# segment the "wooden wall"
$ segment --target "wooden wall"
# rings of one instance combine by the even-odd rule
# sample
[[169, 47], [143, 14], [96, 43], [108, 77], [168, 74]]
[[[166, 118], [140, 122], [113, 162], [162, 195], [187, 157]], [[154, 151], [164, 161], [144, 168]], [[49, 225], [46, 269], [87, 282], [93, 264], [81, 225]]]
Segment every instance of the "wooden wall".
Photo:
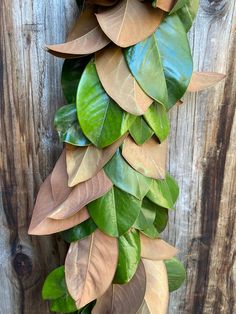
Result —
[[[30, 0], [1, 0], [0, 5], [0, 122], [1, 146], [0, 165], [1, 169], [0, 220], [0, 314], [49, 314], [47, 304], [41, 300], [41, 287], [46, 274], [62, 262], [66, 249], [57, 236], [29, 237], [27, 231], [35, 198], [40, 184], [52, 168], [61, 149], [52, 122], [56, 108], [64, 104], [60, 86], [60, 72], [62, 61], [47, 54], [42, 48], [45, 43], [57, 43], [62, 42], [77, 13], [74, 0], [52, 0], [48, 1]], [[169, 151], [169, 170], [179, 181], [181, 193], [175, 213], [171, 214], [169, 226], [165, 236], [181, 250], [180, 257], [186, 264], [188, 273], [188, 281], [182, 289], [172, 295], [169, 314], [219, 313], [230, 314], [236, 313], [236, 285], [235, 250], [236, 236], [235, 232], [236, 168], [235, 160], [236, 146], [235, 112], [236, 92], [236, 53], [235, 22], [236, 5], [234, 0], [202, 0], [198, 18], [190, 36], [196, 70], [215, 71], [227, 73], [227, 79], [211, 90], [186, 97], [184, 104], [172, 110], [170, 114], [172, 126]]]

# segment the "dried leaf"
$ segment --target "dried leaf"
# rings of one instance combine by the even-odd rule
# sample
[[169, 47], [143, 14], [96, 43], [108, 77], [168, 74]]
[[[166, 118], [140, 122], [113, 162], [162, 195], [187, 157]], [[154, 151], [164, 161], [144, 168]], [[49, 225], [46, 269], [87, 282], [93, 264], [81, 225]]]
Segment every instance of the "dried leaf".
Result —
[[79, 212], [72, 216], [67, 219], [61, 220], [57, 220], [48, 218], [53, 212], [55, 207], [55, 203], [54, 199], [52, 195], [52, 191], [50, 181], [51, 183], [51, 175], [46, 178], [46, 179], [42, 185], [38, 194], [30, 225], [28, 233], [34, 235], [45, 235], [59, 232], [70, 228], [84, 221], [89, 218], [89, 215], [86, 208], [81, 209]]
[[67, 171], [69, 179], [68, 180], [68, 185], [71, 187], [77, 184], [87, 180], [91, 178], [97, 174], [112, 157], [117, 149], [123, 142], [127, 134], [126, 134], [115, 142], [109, 146], [103, 149], [100, 149], [93, 145], [86, 147], [79, 147], [75, 149], [66, 149], [66, 159]]
[[136, 170], [142, 174], [149, 177], [157, 179], [161, 179], [165, 178], [166, 173], [167, 143], [166, 141], [160, 144], [157, 141], [154, 137], [149, 140], [140, 146], [136, 144], [130, 136], [125, 139], [123, 146], [122, 154], [128, 163]]
[[146, 273], [147, 282], [146, 287], [146, 291], [143, 305], [136, 314], [144, 314], [148, 313], [155, 314], [167, 314], [169, 294], [168, 285], [168, 280], [167, 273], [165, 265], [163, 261], [155, 261], [147, 260], [143, 259], [143, 261]]
[[86, 205], [96, 199], [102, 196], [106, 193], [111, 189], [113, 185], [109, 178], [108, 178], [102, 169], [99, 173], [92, 178], [75, 186], [71, 192], [68, 196], [66, 200], [56, 207], [53, 212], [49, 217], [55, 219], [65, 219], [70, 217], [77, 213], [81, 209]]
[[119, 0], [87, 0], [87, 3], [94, 4], [102, 6], [112, 6]]
[[118, 314], [136, 314], [141, 305], [143, 301], [145, 292], [146, 284], [146, 279], [144, 267], [141, 261], [134, 276], [129, 283], [121, 285], [112, 285], [100, 299], [98, 299], [96, 304], [93, 310], [92, 309], [92, 314], [103, 314], [107, 313]]
[[174, 257], [178, 252], [178, 250], [174, 247], [170, 245], [166, 242], [160, 239], [151, 239], [142, 234], [140, 234], [141, 246], [141, 256], [146, 259], [155, 260], [159, 260], [170, 259]]
[[121, 47], [127, 47], [135, 44], [145, 39], [154, 32], [161, 22], [164, 15], [161, 10], [154, 10], [149, 3], [143, 3], [139, 1], [135, 0], [122, 0], [114, 7], [107, 9], [96, 15], [99, 23], [102, 29], [107, 36], [116, 44]]
[[154, 0], [152, 4], [155, 8], [158, 8], [164, 11], [169, 12], [171, 11], [176, 1], [177, 0]]
[[105, 47], [110, 41], [105, 35], [102, 31], [100, 27], [92, 10], [88, 9], [80, 16], [77, 22], [68, 37], [68, 41], [64, 44], [52, 45], [47, 45], [46, 48], [50, 53], [55, 54], [59, 57], [63, 57], [83, 55], [90, 54], [95, 52]]
[[76, 302], [77, 307], [80, 308], [104, 294], [112, 282], [116, 269], [118, 257], [118, 248], [117, 239], [106, 235], [97, 229], [92, 235], [80, 241], [75, 242], [71, 244], [65, 262], [66, 283], [70, 294]]
[[211, 87], [215, 85], [219, 82], [225, 78], [225, 75], [221, 73], [209, 72], [193, 72], [193, 74], [190, 83], [188, 87], [188, 91], [191, 92], [195, 92], [199, 91], [204, 90]]
[[97, 53], [95, 62], [97, 71], [102, 84], [104, 88], [110, 97], [122, 108], [126, 111], [132, 114], [137, 115], [142, 115], [148, 108], [152, 104], [153, 100], [148, 96], [142, 90], [129, 70], [122, 52], [121, 48], [114, 46], [110, 46]]

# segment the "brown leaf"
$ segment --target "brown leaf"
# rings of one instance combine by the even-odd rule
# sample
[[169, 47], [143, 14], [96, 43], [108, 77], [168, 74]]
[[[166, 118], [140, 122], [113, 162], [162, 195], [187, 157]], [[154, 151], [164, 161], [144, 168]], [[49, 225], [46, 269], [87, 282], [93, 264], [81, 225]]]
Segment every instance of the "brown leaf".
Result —
[[94, 4], [102, 6], [112, 6], [116, 3], [117, 3], [118, 0], [87, 0], [87, 3]]
[[129, 283], [122, 285], [118, 285], [116, 284], [112, 285], [100, 299], [98, 299], [96, 304], [92, 311], [92, 314], [110, 313], [115, 314], [136, 314], [142, 303], [144, 298], [146, 287], [146, 279], [144, 267], [142, 262], [140, 262], [139, 266], [135, 274]]
[[66, 155], [67, 171], [69, 179], [67, 184], [72, 187], [77, 184], [85, 181], [91, 178], [97, 174], [112, 157], [117, 149], [123, 142], [127, 134], [126, 134], [111, 145], [103, 149], [100, 149], [93, 145], [90, 145], [86, 147], [79, 147], [75, 149], [66, 149]]
[[65, 219], [70, 217], [77, 213], [83, 207], [94, 200], [102, 196], [106, 193], [111, 189], [113, 185], [109, 178], [108, 178], [103, 170], [102, 170], [92, 178], [86, 181], [76, 185], [68, 196], [66, 200], [56, 207], [53, 212], [49, 217], [55, 219]]
[[104, 10], [100, 13], [96, 14], [99, 23], [102, 29], [107, 36], [116, 44], [121, 47], [127, 47], [135, 44], [145, 39], [154, 32], [161, 22], [164, 15], [163, 11], [159, 10], [154, 10], [150, 3], [146, 3], [135, 0], [121, 0], [116, 6]]
[[109, 287], [113, 279], [116, 269], [118, 257], [118, 246], [117, 239], [106, 235], [97, 229], [93, 234], [86, 238], [71, 244], [65, 262], [65, 273], [68, 290], [70, 294], [76, 302], [77, 307], [80, 308], [104, 294]]
[[165, 265], [163, 261], [155, 261], [147, 260], [143, 259], [143, 261], [146, 273], [147, 282], [146, 287], [146, 291], [143, 305], [137, 313], [138, 314], [166, 314], [168, 307], [169, 292], [168, 285], [168, 278], [166, 269]]
[[81, 209], [79, 212], [67, 219], [61, 220], [55, 220], [48, 217], [53, 213], [55, 206], [55, 202], [52, 195], [52, 191], [50, 181], [51, 183], [51, 175], [46, 178], [46, 179], [40, 188], [37, 198], [32, 217], [28, 233], [34, 235], [46, 235], [56, 233], [70, 228], [74, 226], [79, 224], [89, 218], [89, 215], [86, 208]]
[[80, 16], [77, 22], [68, 37], [68, 41], [64, 44], [52, 45], [47, 45], [46, 48], [50, 53], [55, 54], [60, 57], [77, 55], [84, 55], [93, 53], [105, 47], [110, 41], [105, 35], [102, 31], [100, 27], [92, 10], [88, 9]]
[[178, 250], [177, 249], [166, 242], [160, 239], [151, 239], [148, 237], [142, 234], [140, 234], [141, 246], [141, 256], [146, 259], [155, 260], [159, 260], [170, 259], [174, 257], [178, 252]]
[[195, 92], [199, 91], [204, 90], [213, 86], [225, 78], [225, 75], [221, 73], [209, 72], [193, 72], [193, 74], [190, 83], [188, 87], [188, 91], [191, 92]]
[[109, 46], [96, 54], [96, 58], [95, 62], [97, 71], [102, 84], [108, 95], [116, 101], [118, 105], [126, 111], [132, 114], [136, 115], [140, 115], [144, 114], [153, 101], [150, 97], [145, 94], [136, 81], [129, 70], [122, 52], [121, 48], [114, 46]]
[[153, 6], [156, 8], [158, 8], [164, 11], [169, 12], [171, 11], [176, 2], [176, 0], [157, 0], [153, 1]]
[[148, 177], [156, 179], [164, 179], [166, 174], [166, 169], [167, 147], [167, 142], [165, 141], [159, 144], [155, 138], [153, 137], [142, 145], [137, 145], [130, 136], [125, 139], [123, 146], [122, 154], [125, 159], [135, 170]]

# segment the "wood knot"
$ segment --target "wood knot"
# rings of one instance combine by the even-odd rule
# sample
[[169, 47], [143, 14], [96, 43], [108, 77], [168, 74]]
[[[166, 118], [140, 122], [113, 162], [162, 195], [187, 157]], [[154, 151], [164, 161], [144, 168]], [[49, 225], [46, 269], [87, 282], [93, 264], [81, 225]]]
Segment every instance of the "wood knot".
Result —
[[30, 257], [23, 253], [17, 253], [14, 258], [13, 261], [13, 265], [14, 269], [19, 277], [27, 277], [31, 275], [33, 266]]
[[205, 0], [201, 2], [201, 7], [207, 14], [208, 15], [213, 17], [217, 19], [220, 19], [226, 15], [229, 9], [230, 1], [224, 0]]

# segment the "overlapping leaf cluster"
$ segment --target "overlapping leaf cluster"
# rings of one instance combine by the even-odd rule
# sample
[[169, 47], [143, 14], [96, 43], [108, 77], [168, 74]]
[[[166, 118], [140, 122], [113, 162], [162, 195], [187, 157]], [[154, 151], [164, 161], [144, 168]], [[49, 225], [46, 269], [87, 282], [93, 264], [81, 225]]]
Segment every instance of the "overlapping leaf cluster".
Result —
[[179, 193], [178, 185], [172, 176], [166, 172], [166, 139], [170, 129], [167, 111], [180, 100], [186, 91], [196, 91], [210, 86], [222, 77], [218, 74], [192, 73], [192, 59], [187, 35], [197, 11], [198, 0], [157, 0], [152, 3], [135, 0], [90, 0], [68, 37], [68, 41], [63, 44], [47, 46], [48, 51], [57, 56], [66, 58], [62, 71], [62, 86], [67, 104], [59, 109], [55, 116], [55, 125], [61, 141], [65, 143], [65, 147], [52, 172], [42, 185], [37, 198], [29, 232], [38, 235], [60, 232], [64, 240], [71, 244], [64, 265], [52, 272], [45, 281], [42, 298], [51, 300], [51, 310], [67, 313], [78, 311], [77, 313], [166, 313], [169, 292], [178, 289], [185, 277], [185, 272], [182, 265], [174, 257], [178, 251], [161, 239], [161, 233], [167, 225], [169, 210], [173, 209]]

